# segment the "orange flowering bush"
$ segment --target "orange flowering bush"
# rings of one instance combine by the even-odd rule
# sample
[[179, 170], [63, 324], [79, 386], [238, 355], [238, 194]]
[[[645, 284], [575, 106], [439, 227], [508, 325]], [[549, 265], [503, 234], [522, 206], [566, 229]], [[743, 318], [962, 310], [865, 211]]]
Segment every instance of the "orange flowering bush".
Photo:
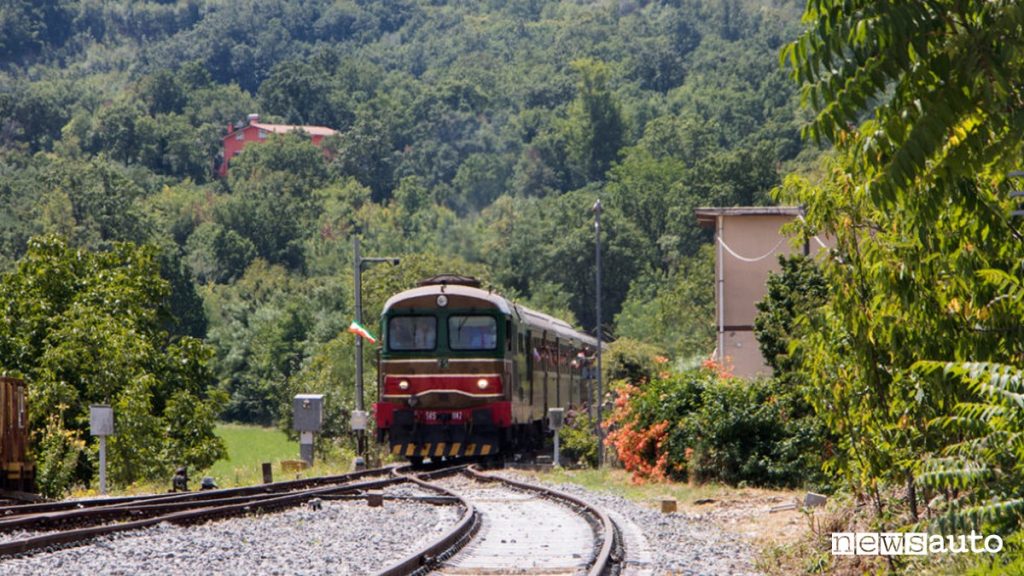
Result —
[[669, 458], [665, 446], [669, 425], [669, 421], [661, 421], [649, 427], [644, 427], [637, 422], [635, 416], [631, 411], [630, 398], [639, 394], [640, 390], [638, 386], [628, 384], [619, 389], [619, 394], [615, 401], [613, 412], [603, 425], [608, 431], [605, 441], [606, 445], [614, 449], [625, 469], [633, 474], [632, 481], [639, 483], [649, 479], [657, 481], [665, 481], [668, 477]]
[[657, 481], [686, 477], [686, 461], [685, 452], [690, 443], [685, 416], [699, 406], [700, 395], [707, 381], [716, 378], [711, 371], [698, 370], [679, 375], [634, 383], [622, 383], [617, 388], [617, 394], [611, 414], [604, 424], [607, 431], [605, 443], [615, 451], [626, 470], [632, 473], [634, 482]]
[[702, 362], [702, 367], [715, 373], [722, 380], [728, 380], [733, 378], [731, 359], [727, 356], [724, 362], [720, 362], [712, 358], [708, 358]]
[[703, 367], [665, 378], [639, 379], [633, 382], [621, 381], [614, 387], [616, 395], [612, 411], [604, 424], [607, 431], [605, 441], [637, 483], [675, 479], [717, 480], [733, 484], [743, 482], [760, 485], [793, 485], [814, 477], [819, 466], [822, 443], [819, 424], [797, 391], [775, 380], [741, 380], [732, 378], [727, 368], [708, 361]]

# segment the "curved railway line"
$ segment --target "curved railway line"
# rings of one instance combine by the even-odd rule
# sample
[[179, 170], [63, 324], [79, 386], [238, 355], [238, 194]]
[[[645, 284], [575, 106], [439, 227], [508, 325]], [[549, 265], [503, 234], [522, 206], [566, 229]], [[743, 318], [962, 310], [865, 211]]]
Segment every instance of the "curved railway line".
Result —
[[[605, 512], [577, 498], [552, 489], [485, 474], [473, 468], [455, 467], [408, 477], [424, 488], [458, 498], [466, 511], [452, 530], [431, 544], [381, 572], [378, 576], [396, 576], [406, 574], [571, 574], [584, 573], [590, 576], [619, 573], [624, 556], [624, 549], [617, 529]], [[464, 483], [450, 482], [455, 474]]]
[[616, 526], [605, 512], [575, 497], [554, 490], [490, 475], [464, 465], [417, 473], [406, 467], [389, 467], [336, 476], [275, 483], [244, 488], [0, 507], [0, 557], [13, 557], [80, 544], [103, 535], [145, 528], [165, 522], [188, 525], [214, 519], [299, 506], [310, 501], [380, 497], [379, 489], [400, 484], [415, 485], [420, 492], [434, 496], [388, 497], [397, 500], [409, 498], [430, 504], [459, 506], [462, 514], [457, 522], [421, 549], [409, 551], [408, 555], [379, 572], [381, 576], [416, 574], [586, 574], [592, 576], [621, 573], [626, 552]]

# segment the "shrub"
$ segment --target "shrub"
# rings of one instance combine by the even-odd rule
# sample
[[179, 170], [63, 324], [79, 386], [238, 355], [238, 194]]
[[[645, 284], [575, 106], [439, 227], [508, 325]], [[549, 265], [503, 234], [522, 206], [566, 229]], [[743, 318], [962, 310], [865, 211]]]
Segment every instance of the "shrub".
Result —
[[624, 467], [633, 474], [636, 481], [692, 478], [699, 481], [717, 480], [732, 484], [742, 483], [776, 486], [795, 485], [807, 482], [820, 484], [823, 479], [820, 468], [826, 443], [824, 428], [798, 390], [778, 380], [742, 380], [725, 377], [713, 367], [702, 367], [669, 377], [620, 387], [608, 425], [607, 444], [615, 449]]
[[38, 469], [36, 479], [37, 488], [43, 496], [51, 498], [61, 497], [68, 491], [74, 478], [79, 459], [85, 448], [85, 443], [81, 439], [79, 433], [65, 428], [59, 414], [53, 414], [48, 418], [42, 439], [37, 448]]
[[792, 486], [806, 483], [821, 484], [824, 479], [821, 472], [822, 455], [827, 444], [825, 429], [800, 392], [778, 379], [759, 380], [722, 380], [704, 390], [702, 406], [689, 418], [689, 429], [694, 443], [689, 472], [699, 481], [715, 479], [732, 484], [742, 483], [775, 486]]
[[632, 382], [650, 381], [659, 375], [659, 349], [649, 344], [627, 338], [620, 338], [609, 345], [607, 350], [603, 354], [603, 363], [604, 377], [609, 381], [625, 380]]
[[586, 412], [572, 411], [566, 415], [565, 425], [559, 432], [561, 455], [582, 465], [596, 467], [598, 461], [597, 456], [598, 439], [594, 427], [594, 422]]
[[650, 479], [685, 478], [688, 449], [692, 444], [686, 418], [701, 405], [703, 392], [718, 376], [712, 371], [703, 368], [691, 370], [665, 379], [657, 379], [637, 385], [625, 384], [618, 391], [613, 410], [605, 426], [609, 429], [605, 444], [613, 447], [626, 470], [633, 473], [635, 482]]

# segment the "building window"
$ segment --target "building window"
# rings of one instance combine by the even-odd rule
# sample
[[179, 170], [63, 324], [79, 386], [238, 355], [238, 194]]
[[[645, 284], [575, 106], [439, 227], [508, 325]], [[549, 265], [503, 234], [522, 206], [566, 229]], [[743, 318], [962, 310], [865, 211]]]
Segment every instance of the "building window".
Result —
[[267, 134], [266, 130], [260, 129], [258, 135], [259, 139], [265, 139], [267, 138]]
[[235, 140], [240, 141], [244, 140], [244, 133], [241, 131], [237, 131], [235, 134]]

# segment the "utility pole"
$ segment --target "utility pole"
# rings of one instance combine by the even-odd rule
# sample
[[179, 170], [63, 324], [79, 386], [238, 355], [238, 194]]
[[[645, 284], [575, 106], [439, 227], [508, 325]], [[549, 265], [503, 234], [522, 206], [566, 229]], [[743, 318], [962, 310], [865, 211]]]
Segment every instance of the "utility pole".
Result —
[[595, 300], [596, 316], [597, 362], [597, 434], [598, 444], [597, 448], [598, 468], [602, 466], [604, 458], [602, 418], [603, 390], [602, 385], [602, 329], [601, 290], [602, 285], [601, 266], [600, 217], [603, 209], [599, 197], [592, 208], [595, 218], [594, 224], [595, 230], [596, 292]]
[[[366, 436], [366, 413], [364, 403], [363, 368], [363, 338], [357, 335], [355, 343], [355, 361], [356, 409], [352, 416], [353, 429], [356, 433], [357, 443], [357, 457], [365, 457], [367, 447]], [[354, 276], [354, 314], [356, 323], [362, 326], [361, 272], [364, 264], [387, 262], [396, 265], [400, 263], [400, 258], [365, 258], [361, 256], [360, 236], [358, 231], [353, 236], [354, 260], [353, 268]]]

